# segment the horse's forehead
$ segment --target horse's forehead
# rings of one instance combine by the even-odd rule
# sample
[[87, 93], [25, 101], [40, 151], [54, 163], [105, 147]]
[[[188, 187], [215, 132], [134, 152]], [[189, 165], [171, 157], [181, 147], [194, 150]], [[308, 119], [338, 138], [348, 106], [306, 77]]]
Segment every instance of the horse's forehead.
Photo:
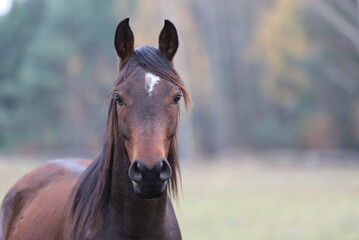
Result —
[[141, 71], [134, 75], [130, 81], [128, 81], [129, 85], [127, 85], [127, 89], [130, 93], [132, 95], [138, 97], [142, 96], [147, 98], [151, 98], [155, 99], [157, 97], [163, 96], [167, 95], [167, 94], [171, 88], [175, 87], [175, 85], [169, 81], [167, 81], [159, 76], [151, 72], [145, 71]]

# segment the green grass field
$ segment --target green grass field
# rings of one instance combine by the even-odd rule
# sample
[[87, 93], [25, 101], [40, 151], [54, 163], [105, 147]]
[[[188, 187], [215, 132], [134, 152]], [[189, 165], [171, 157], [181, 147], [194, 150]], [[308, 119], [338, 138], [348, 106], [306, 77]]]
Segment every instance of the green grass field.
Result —
[[[215, 162], [206, 163], [186, 164], [182, 165], [183, 193], [179, 198], [176, 210], [184, 240], [191, 240], [282, 240], [359, 240], [359, 167], [343, 167], [331, 168], [327, 167], [281, 166], [276, 167], [258, 162], [241, 162], [227, 161]], [[5, 161], [0, 158], [0, 174], [1, 178], [0, 191], [1, 199], [8, 189], [18, 178], [38, 164], [33, 162]]]

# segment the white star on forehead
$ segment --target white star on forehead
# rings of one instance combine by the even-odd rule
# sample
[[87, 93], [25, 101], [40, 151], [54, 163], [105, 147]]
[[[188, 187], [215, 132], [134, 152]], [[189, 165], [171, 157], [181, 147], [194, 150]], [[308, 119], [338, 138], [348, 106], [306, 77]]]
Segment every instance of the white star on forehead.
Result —
[[156, 85], [157, 85], [160, 80], [161, 79], [157, 76], [153, 74], [148, 72], [148, 73], [145, 74], [145, 88], [150, 97], [152, 94], [152, 92], [155, 86]]

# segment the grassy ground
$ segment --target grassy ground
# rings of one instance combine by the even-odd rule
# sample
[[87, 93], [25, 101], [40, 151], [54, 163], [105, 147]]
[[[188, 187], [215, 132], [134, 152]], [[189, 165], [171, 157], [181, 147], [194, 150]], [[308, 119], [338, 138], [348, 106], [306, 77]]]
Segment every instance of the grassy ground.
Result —
[[[359, 167], [330, 167], [281, 166], [265, 165], [259, 162], [246, 162], [223, 161], [219, 162], [188, 164], [182, 165], [183, 195], [179, 200], [176, 209], [184, 240], [229, 240], [233, 239], [256, 240], [352, 240], [359, 240]], [[26, 172], [38, 164], [33, 162], [5, 161], [0, 158], [0, 174], [1, 178], [0, 191], [1, 198], [15, 181]]]

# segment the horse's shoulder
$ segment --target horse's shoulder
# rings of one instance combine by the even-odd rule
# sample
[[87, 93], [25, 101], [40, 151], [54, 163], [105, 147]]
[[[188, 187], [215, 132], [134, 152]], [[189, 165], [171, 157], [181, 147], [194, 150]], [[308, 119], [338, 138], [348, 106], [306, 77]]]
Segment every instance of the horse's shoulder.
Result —
[[79, 177], [79, 176], [86, 168], [92, 161], [87, 159], [81, 159], [77, 158], [75, 159], [58, 159], [49, 161], [28, 173], [15, 183], [13, 187], [9, 191], [5, 198], [5, 200], [11, 201], [10, 200], [15, 198], [20, 195], [23, 197], [28, 194], [34, 194], [36, 191], [45, 187], [53, 182], [61, 180], [67, 181], [73, 181]]
[[[56, 202], [53, 202], [49, 205], [55, 205], [52, 207], [62, 207], [65, 200], [60, 200], [62, 198], [66, 198], [80, 175], [92, 161], [85, 159], [56, 159], [48, 162], [35, 169], [24, 176], [17, 182], [13, 186], [8, 192], [3, 200], [0, 215], [0, 223], [2, 226], [3, 233], [0, 232], [4, 237], [11, 232], [14, 224], [20, 220], [19, 216], [21, 216], [24, 209], [30, 209], [32, 205], [46, 204], [47, 199], [49, 200], [60, 199]], [[43, 196], [45, 192], [47, 196]]]
[[35, 169], [30, 172], [21, 178], [12, 188], [8, 193], [15, 192], [29, 192], [33, 193], [42, 188], [55, 181], [64, 180], [73, 180], [73, 178], [76, 178], [84, 171], [91, 161], [87, 159], [57, 159], [55, 160], [49, 161]]

